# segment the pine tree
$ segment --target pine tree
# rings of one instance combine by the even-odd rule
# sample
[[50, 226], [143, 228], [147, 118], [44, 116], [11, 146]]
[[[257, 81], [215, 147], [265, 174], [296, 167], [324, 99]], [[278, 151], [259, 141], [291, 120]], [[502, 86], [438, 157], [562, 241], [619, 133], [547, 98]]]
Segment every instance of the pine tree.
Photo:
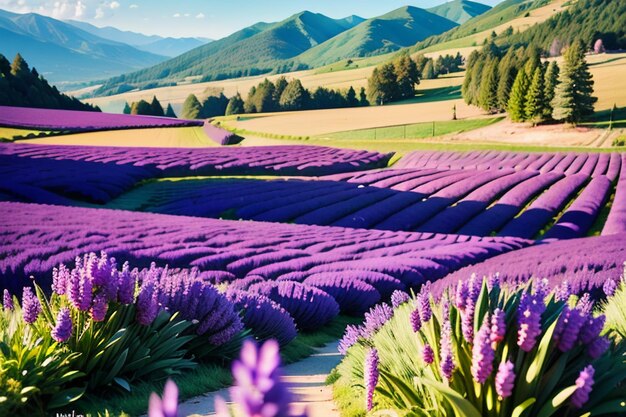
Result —
[[473, 67], [477, 61], [479, 57], [478, 51], [474, 50], [468, 57], [466, 64], [466, 70], [463, 84], [462, 85], [461, 92], [465, 102], [469, 105], [471, 101], [470, 92], [470, 86], [472, 82]]
[[26, 75], [30, 75], [30, 73], [28, 65], [21, 55], [21, 54], [17, 53], [11, 65], [11, 75], [18, 77], [22, 77]]
[[553, 119], [576, 124], [582, 120], [585, 116], [593, 114], [594, 110], [594, 104], [598, 99], [592, 96], [594, 83], [588, 69], [584, 54], [584, 49], [580, 43], [575, 43], [565, 51], [563, 67], [559, 76], [559, 83], [556, 88], [554, 97], [552, 101], [553, 113]]
[[359, 105], [359, 101], [356, 96], [356, 92], [354, 88], [351, 86], [350, 87], [346, 94], [346, 101], [348, 106], [351, 107], [358, 107]]
[[123, 110], [123, 114], [131, 114], [131, 109], [128, 102], [125, 102], [125, 105]]
[[545, 113], [544, 102], [545, 104], [544, 91], [544, 84], [542, 67], [538, 66], [535, 70], [529, 87], [526, 94], [524, 106], [525, 119], [532, 121], [533, 125], [535, 125], [544, 119], [543, 118]]
[[234, 115], [243, 114], [244, 112], [244, 103], [239, 93], [238, 92], [235, 96], [231, 97], [227, 106], [225, 114], [228, 116], [229, 115]]
[[131, 107], [131, 114], [134, 115], [151, 115], [153, 110], [151, 104], [144, 100], [139, 100], [141, 101], [135, 102], [133, 103]]
[[514, 82], [517, 72], [515, 53], [514, 47], [510, 49], [500, 62], [498, 68], [499, 78], [497, 92], [497, 106], [498, 110], [502, 111], [506, 110], [512, 86]]
[[424, 79], [434, 79], [435, 77], [435, 70], [434, 66], [433, 61], [432, 59], [429, 59], [426, 63], [423, 70], [422, 75]]
[[396, 100], [399, 96], [399, 89], [396, 81], [395, 68], [391, 62], [374, 69], [371, 76], [368, 80], [368, 95], [369, 101], [381, 105], [387, 102]]
[[478, 105], [479, 96], [482, 77], [485, 61], [484, 56], [477, 60], [477, 61], [472, 68], [470, 79], [471, 79], [468, 89], [468, 104]]
[[498, 99], [497, 95], [498, 83], [498, 62], [497, 58], [492, 58], [485, 66], [481, 78], [481, 84], [479, 96], [479, 106], [490, 113], [497, 111], [498, 107]]
[[555, 90], [558, 83], [559, 73], [559, 68], [556, 61], [552, 61], [549, 65], [544, 78], [544, 83], [545, 87], [544, 92], [544, 111], [545, 109], [544, 116], [546, 118], [552, 118], [553, 109], [551, 104], [555, 94]]
[[521, 122], [525, 120], [525, 99], [529, 83], [528, 77], [525, 70], [520, 70], [517, 75], [511, 91], [510, 99], [508, 103], [507, 110], [512, 121], [517, 122]]
[[359, 105], [365, 107], [365, 106], [369, 106], [370, 104], [367, 98], [366, 88], [362, 87], [361, 88], [359, 96]]
[[169, 104], [168, 102], [167, 108], [165, 113], [165, 117], [173, 118], [177, 118], [177, 117], [170, 102]]
[[289, 83], [285, 77], [281, 76], [276, 80], [274, 93], [273, 95], [273, 99], [275, 103], [279, 102], [281, 96], [288, 85]]
[[150, 103], [151, 108], [151, 115], [156, 116], [164, 116], [164, 112], [162, 106], [156, 97], [154, 95], [151, 104]]
[[202, 105], [194, 94], [190, 94], [186, 99], [183, 105], [182, 114], [181, 112], [181, 117], [185, 119], [196, 119], [200, 117], [202, 109]]

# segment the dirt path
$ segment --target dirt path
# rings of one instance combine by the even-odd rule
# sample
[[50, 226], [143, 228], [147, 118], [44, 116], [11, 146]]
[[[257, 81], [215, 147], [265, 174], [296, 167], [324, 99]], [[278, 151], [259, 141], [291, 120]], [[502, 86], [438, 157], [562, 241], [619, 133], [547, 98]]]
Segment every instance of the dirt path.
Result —
[[[283, 368], [284, 379], [294, 396], [293, 413], [301, 413], [306, 406], [309, 417], [335, 417], [339, 414], [332, 400], [332, 388], [325, 385], [325, 379], [332, 369], [339, 364], [341, 357], [337, 350], [338, 342], [333, 342], [320, 349], [313, 355], [301, 361], [287, 366]], [[181, 404], [179, 408], [179, 415], [184, 416], [215, 416], [214, 401], [217, 394], [228, 400], [230, 396], [227, 388], [216, 392], [209, 393], [202, 396], [193, 398]]]

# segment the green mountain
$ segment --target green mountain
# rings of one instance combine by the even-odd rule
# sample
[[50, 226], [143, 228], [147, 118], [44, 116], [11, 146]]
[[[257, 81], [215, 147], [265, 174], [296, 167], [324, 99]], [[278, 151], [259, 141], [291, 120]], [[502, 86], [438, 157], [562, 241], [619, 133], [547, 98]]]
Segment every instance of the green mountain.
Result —
[[416, 7], [405, 6], [384, 15], [370, 19], [307, 51], [298, 57], [298, 61], [310, 67], [323, 66], [343, 59], [379, 55], [395, 51], [411, 45], [432, 35], [441, 33], [454, 28], [457, 24], [445, 18]]
[[11, 58], [19, 52], [48, 79], [55, 82], [66, 81], [81, 81], [109, 77], [151, 65], [166, 59], [162, 56], [139, 50], [131, 46], [99, 37], [61, 21], [34, 13], [18, 14], [0, 10], [0, 53]]
[[270, 72], [274, 70], [287, 71], [301, 68], [292, 59], [307, 50], [332, 38], [357, 24], [361, 23], [362, 19], [355, 16], [338, 20], [306, 11], [277, 23], [258, 23], [235, 33], [229, 36], [194, 49], [182, 55], [149, 68], [109, 80], [100, 90], [99, 94], [121, 91], [126, 88], [144, 87], [156, 82], [163, 83], [179, 81], [187, 77], [201, 77], [205, 80], [212, 80], [254, 75]]
[[430, 12], [446, 18], [460, 24], [462, 24], [474, 17], [482, 14], [488, 11], [491, 7], [483, 4], [465, 0], [455, 0], [427, 9]]

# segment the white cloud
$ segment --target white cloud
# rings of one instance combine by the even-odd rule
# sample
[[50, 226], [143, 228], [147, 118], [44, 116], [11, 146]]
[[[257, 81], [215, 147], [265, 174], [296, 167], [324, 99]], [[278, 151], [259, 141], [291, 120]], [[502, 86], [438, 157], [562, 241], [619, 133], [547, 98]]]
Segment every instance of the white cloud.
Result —
[[205, 18], [205, 14], [204, 13], [200, 13], [195, 16], [197, 19], [201, 19]]
[[121, 1], [115, 0], [112, 1], [108, 0], [0, 0], [0, 8], [19, 13], [28, 13], [32, 12], [53, 17], [57, 19], [87, 19], [94, 18], [98, 19], [107, 17], [113, 14], [118, 9], [122, 7]]
[[115, 1], [111, 2], [109, 6], [111, 10], [118, 9], [120, 7], [120, 3], [118, 1]]
[[133, 4], [129, 5], [129, 8], [132, 9], [138, 9], [139, 7], [140, 6], [136, 4]]
[[181, 14], [180, 13], [176, 13], [172, 16], [175, 18], [177, 18], [181, 17]]
[[185, 12], [184, 17], [190, 17], [190, 13], [186, 13]]

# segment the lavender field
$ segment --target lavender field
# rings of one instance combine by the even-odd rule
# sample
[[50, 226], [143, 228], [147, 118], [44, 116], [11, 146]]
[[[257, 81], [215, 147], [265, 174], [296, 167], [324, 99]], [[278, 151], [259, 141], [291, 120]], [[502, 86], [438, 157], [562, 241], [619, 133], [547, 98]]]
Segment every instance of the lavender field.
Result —
[[[348, 327], [340, 346], [346, 357], [343, 366], [365, 360], [365, 371], [374, 373], [372, 350], [362, 359], [363, 346], [377, 345], [408, 303], [425, 310], [428, 297], [441, 297], [471, 277], [483, 277], [508, 288], [520, 288], [542, 278], [547, 291], [566, 287], [571, 296], [604, 299], [608, 281], [618, 287], [626, 258], [626, 153], [411, 152], [388, 167], [392, 154], [309, 146], [231, 147], [176, 149], [39, 145], [1, 144], [0, 212], [4, 213], [0, 227], [0, 289], [4, 291], [6, 313], [20, 300], [25, 319], [51, 321], [53, 338], [81, 352], [81, 333], [64, 336], [62, 325], [71, 330], [76, 320], [92, 320], [95, 325], [119, 310], [119, 326], [143, 326], [178, 337], [152, 375], [183, 374], [191, 359], [180, 348], [192, 353], [197, 363], [212, 363], [216, 357], [234, 357], [243, 338], [274, 339], [286, 349], [300, 336], [322, 331], [343, 316], [366, 317], [361, 326]], [[91, 379], [80, 377], [66, 389], [80, 387], [85, 394], [93, 387], [140, 382], [133, 360], [140, 360], [138, 351], [133, 358], [121, 358], [114, 379], [91, 372]], [[340, 384], [354, 384], [361, 374], [344, 368]], [[428, 312], [417, 309], [412, 324], [429, 322]], [[423, 355], [439, 355], [447, 361], [445, 345]], [[383, 357], [377, 372], [392, 372]], [[399, 381], [379, 376], [391, 390]], [[603, 339], [591, 348], [598, 350], [608, 342]], [[117, 354], [104, 347], [103, 358]], [[442, 368], [443, 381], [452, 370]], [[107, 121], [116, 126], [122, 119]]]

